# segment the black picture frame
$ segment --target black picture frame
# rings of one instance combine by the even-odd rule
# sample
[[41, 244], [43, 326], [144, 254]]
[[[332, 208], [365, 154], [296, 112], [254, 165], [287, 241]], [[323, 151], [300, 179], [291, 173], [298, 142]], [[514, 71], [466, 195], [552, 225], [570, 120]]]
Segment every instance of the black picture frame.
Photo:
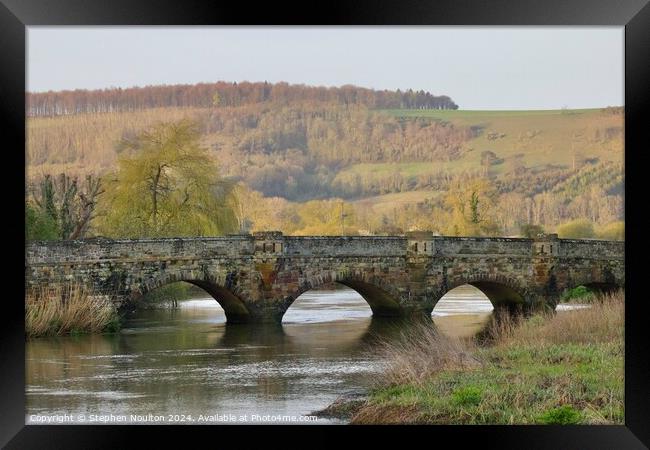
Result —
[[135, 436], [170, 443], [175, 439], [201, 436], [216, 444], [227, 432], [246, 442], [257, 432], [268, 442], [298, 441], [309, 445], [313, 443], [340, 442], [343, 433], [363, 431], [381, 440], [396, 433], [408, 433], [408, 443], [415, 445], [417, 439], [425, 439], [433, 445], [442, 438], [449, 442], [466, 442], [470, 439], [484, 447], [515, 448], [561, 448], [618, 449], [648, 448], [650, 444], [650, 398], [648, 386], [650, 379], [650, 358], [643, 344], [647, 318], [642, 311], [644, 300], [641, 291], [644, 249], [642, 236], [643, 174], [648, 153], [642, 139], [645, 133], [644, 113], [648, 111], [648, 82], [650, 78], [650, 7], [647, 0], [612, 1], [608, 0], [514, 0], [374, 1], [310, 3], [280, 5], [274, 2], [253, 5], [243, 2], [216, 3], [211, 1], [133, 0], [92, 1], [74, 0], [0, 0], [0, 109], [5, 163], [3, 201], [10, 202], [17, 217], [24, 217], [24, 173], [17, 169], [24, 164], [25, 126], [25, 97], [26, 27], [33, 25], [456, 25], [512, 25], [625, 26], [625, 152], [626, 204], [635, 206], [626, 208], [626, 260], [627, 298], [625, 318], [625, 426], [501, 426], [369, 427], [301, 427], [300, 432], [316, 437], [305, 441], [295, 439], [296, 426], [238, 426], [198, 427], [159, 426], [155, 430], [147, 426], [121, 426], [25, 425], [25, 353], [23, 288], [14, 286], [20, 275], [14, 260], [24, 257], [24, 243], [13, 235], [24, 233], [24, 222], [6, 227], [4, 247], [15, 252], [17, 256], [6, 254], [5, 286], [12, 286], [11, 295], [5, 294], [3, 305], [1, 392], [0, 444], [9, 448], [124, 448]]

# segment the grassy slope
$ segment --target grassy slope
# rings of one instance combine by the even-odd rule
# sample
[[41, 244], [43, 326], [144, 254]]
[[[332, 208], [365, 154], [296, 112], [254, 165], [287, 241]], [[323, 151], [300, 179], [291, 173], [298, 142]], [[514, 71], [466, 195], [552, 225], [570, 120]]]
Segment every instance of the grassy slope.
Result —
[[[509, 163], [516, 154], [523, 154], [522, 162], [526, 167], [542, 169], [548, 164], [572, 167], [574, 149], [585, 157], [597, 158], [601, 161], [623, 161], [623, 136], [607, 139], [602, 137], [607, 130], [623, 129], [623, 116], [602, 113], [598, 108], [585, 110], [515, 111], [482, 111], [386, 110], [381, 112], [399, 117], [420, 117], [466, 125], [484, 127], [482, 134], [468, 143], [461, 159], [447, 162], [422, 162], [359, 164], [342, 169], [337, 176], [338, 180], [358, 176], [371, 179], [383, 178], [397, 172], [406, 178], [442, 172], [455, 173], [480, 170], [481, 151], [488, 150], [495, 152], [504, 162], [491, 168], [491, 174], [498, 176], [510, 169]], [[90, 169], [102, 172], [115, 165], [116, 156], [113, 145], [125, 129], [139, 129], [161, 120], [176, 120], [186, 116], [199, 117], [207, 111], [195, 108], [179, 109], [165, 108], [126, 113], [28, 119], [28, 147], [38, 143], [42, 147], [44, 141], [51, 138], [68, 140], [61, 128], [62, 124], [71, 124], [76, 131], [74, 146], [84, 155], [71, 164], [63, 160], [47, 160], [43, 153], [29, 158], [28, 176], [50, 171], [83, 172]], [[415, 203], [436, 195], [429, 190], [395, 193], [370, 197], [358, 200], [370, 204], [377, 214], [389, 212], [396, 203]], [[205, 137], [205, 144], [211, 147], [223, 139], [213, 133]], [[487, 135], [492, 132], [506, 135], [501, 138], [490, 140]]]
[[[596, 157], [603, 161], [623, 162], [623, 144], [622, 135], [615, 139], [603, 139], [604, 130], [623, 127], [623, 116], [606, 114], [597, 109], [586, 110], [548, 111], [434, 111], [412, 110], [385, 110], [386, 113], [400, 117], [418, 117], [448, 121], [455, 124], [484, 127], [481, 135], [469, 142], [466, 154], [458, 160], [439, 163], [369, 164], [361, 164], [350, 167], [345, 171], [363, 174], [382, 174], [395, 170], [406, 176], [435, 172], [439, 170], [455, 172], [470, 169], [480, 169], [481, 151], [489, 150], [495, 152], [497, 156], [504, 159], [504, 163], [493, 167], [490, 172], [498, 175], [506, 169], [506, 162], [516, 154], [523, 153], [523, 163], [530, 168], [538, 168], [547, 164], [560, 165], [571, 168], [573, 161], [573, 151], [581, 152], [585, 157]], [[501, 138], [490, 140], [487, 136], [492, 132], [506, 135]], [[597, 137], [597, 130], [602, 135]]]
[[[442, 172], [456, 173], [481, 169], [481, 152], [488, 150], [495, 152], [499, 158], [504, 158], [503, 163], [491, 167], [490, 173], [499, 177], [510, 168], [508, 163], [518, 154], [523, 154], [522, 162], [527, 167], [543, 171], [546, 165], [572, 167], [574, 151], [586, 158], [597, 158], [601, 161], [623, 162], [623, 142], [622, 135], [612, 139], [604, 139], [605, 130], [622, 129], [624, 120], [622, 115], [603, 114], [600, 109], [582, 109], [584, 110], [483, 111], [386, 110], [382, 112], [399, 117], [417, 117], [448, 121], [458, 125], [483, 126], [482, 134], [468, 143], [467, 151], [460, 159], [447, 162], [424, 162], [357, 164], [344, 169], [336, 176], [341, 179], [353, 177], [357, 175], [371, 179], [384, 177], [397, 172], [405, 178]], [[414, 191], [403, 197], [399, 194], [388, 194], [365, 199], [378, 207], [377, 212], [382, 212], [389, 203], [407, 198], [422, 200], [432, 195], [430, 191]], [[488, 140], [489, 133], [498, 133], [506, 136], [496, 139]]]

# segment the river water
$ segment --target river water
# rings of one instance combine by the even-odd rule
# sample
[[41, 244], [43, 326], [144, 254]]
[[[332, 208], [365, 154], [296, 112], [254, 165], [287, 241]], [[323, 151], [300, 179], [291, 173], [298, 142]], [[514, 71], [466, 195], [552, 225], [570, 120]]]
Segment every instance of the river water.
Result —
[[[276, 424], [280, 423], [305, 424], [341, 423], [335, 419], [310, 417], [310, 413], [326, 407], [343, 394], [362, 393], [369, 385], [374, 375], [382, 369], [380, 359], [373, 353], [375, 338], [392, 339], [407, 325], [398, 320], [372, 319], [368, 305], [354, 290], [342, 289], [327, 291], [311, 291], [302, 295], [286, 313], [281, 326], [226, 325], [224, 312], [213, 298], [205, 298], [182, 301], [177, 309], [137, 311], [130, 316], [119, 333], [108, 335], [92, 335], [31, 339], [26, 344], [26, 382], [27, 406], [26, 423], [146, 424], [157, 423], [191, 424], [240, 423]], [[433, 323], [444, 333], [456, 336], [470, 336], [481, 330], [491, 317], [492, 306], [481, 292], [468, 285], [451, 291], [437, 304], [432, 316]]]

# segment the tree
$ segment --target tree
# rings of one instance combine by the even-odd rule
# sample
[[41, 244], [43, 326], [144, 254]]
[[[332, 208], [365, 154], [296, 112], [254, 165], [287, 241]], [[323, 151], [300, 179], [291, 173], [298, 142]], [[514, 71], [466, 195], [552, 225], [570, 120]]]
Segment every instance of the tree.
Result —
[[445, 205], [452, 211], [451, 220], [448, 227], [447, 234], [472, 236], [488, 234], [494, 234], [497, 230], [493, 219], [494, 211], [494, 206], [493, 194], [488, 183], [483, 179], [473, 179], [468, 181], [457, 179], [450, 186], [445, 199]]
[[56, 238], [65, 240], [72, 239], [80, 239], [85, 236], [95, 215], [97, 202], [103, 191], [100, 179], [88, 174], [81, 183], [77, 177], [71, 177], [63, 173], [55, 178], [48, 174], [44, 176], [31, 187], [32, 200], [29, 205], [28, 216], [36, 221], [31, 223], [34, 227], [38, 223], [53, 223], [53, 228], [48, 226], [49, 231], [56, 229]]
[[59, 236], [59, 231], [55, 220], [43, 211], [34, 207], [31, 203], [27, 202], [25, 206], [25, 214], [26, 240], [56, 240]]
[[123, 140], [118, 147], [121, 155], [118, 161], [118, 171], [108, 179], [102, 219], [100, 228], [105, 234], [118, 237], [163, 237], [197, 235], [219, 235], [237, 230], [237, 219], [234, 211], [236, 200], [233, 194], [234, 184], [219, 177], [216, 163], [199, 143], [200, 135], [197, 124], [186, 119], [178, 122], [162, 123], [144, 131], [132, 139]]

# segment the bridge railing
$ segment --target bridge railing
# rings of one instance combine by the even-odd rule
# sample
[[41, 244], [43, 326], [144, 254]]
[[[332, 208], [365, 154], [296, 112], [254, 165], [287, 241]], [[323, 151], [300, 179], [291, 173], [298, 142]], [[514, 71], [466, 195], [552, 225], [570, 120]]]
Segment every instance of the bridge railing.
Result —
[[[534, 248], [540, 244], [540, 240], [513, 238], [448, 237], [437, 236], [417, 237], [418, 241], [412, 241], [405, 236], [286, 236], [276, 233], [257, 236], [249, 235], [233, 235], [221, 237], [139, 239], [93, 239], [69, 241], [43, 241], [29, 243], [26, 247], [26, 260], [28, 264], [62, 263], [79, 261], [83, 262], [109, 260], [185, 258], [193, 259], [223, 257], [235, 258], [249, 255], [268, 254], [272, 256], [347, 256], [372, 257], [413, 255], [414, 242], [429, 242], [425, 256], [484, 255], [498, 255], [518, 257], [531, 257], [540, 253]], [[621, 259], [624, 254], [624, 242], [551, 238], [548, 242], [549, 256], [605, 259], [610, 258]], [[424, 254], [414, 252], [418, 257]]]

